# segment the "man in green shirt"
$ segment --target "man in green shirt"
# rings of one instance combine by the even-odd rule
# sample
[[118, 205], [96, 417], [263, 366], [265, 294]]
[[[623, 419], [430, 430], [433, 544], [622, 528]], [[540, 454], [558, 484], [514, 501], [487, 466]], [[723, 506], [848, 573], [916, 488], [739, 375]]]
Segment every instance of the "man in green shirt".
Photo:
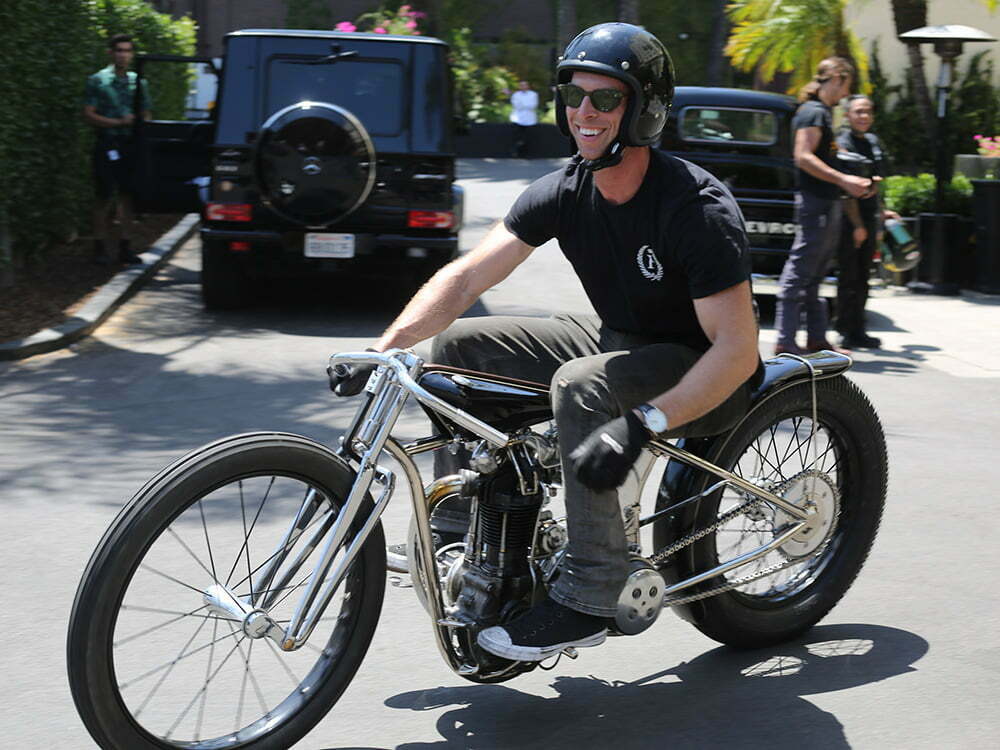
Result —
[[[134, 45], [130, 36], [118, 33], [109, 40], [110, 65], [90, 76], [87, 81], [83, 111], [84, 119], [97, 130], [93, 158], [96, 200], [93, 218], [95, 241], [95, 260], [103, 265], [111, 262], [109, 229], [112, 216], [118, 221], [118, 261], [129, 264], [142, 262], [131, 247], [128, 234], [133, 215], [131, 201], [133, 189], [134, 165], [133, 125], [135, 118], [135, 94], [138, 83], [136, 73], [129, 70], [134, 54]], [[141, 116], [146, 120], [151, 119], [148, 91], [144, 81], [141, 90]]]

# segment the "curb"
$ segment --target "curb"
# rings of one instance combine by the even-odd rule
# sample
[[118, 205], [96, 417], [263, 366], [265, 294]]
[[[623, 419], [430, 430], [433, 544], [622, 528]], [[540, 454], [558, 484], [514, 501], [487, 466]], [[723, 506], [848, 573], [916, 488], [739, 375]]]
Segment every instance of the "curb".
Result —
[[99, 289], [73, 317], [57, 326], [45, 329], [26, 338], [0, 343], [0, 360], [15, 360], [63, 348], [91, 333], [163, 266], [198, 229], [200, 218], [198, 214], [192, 213], [182, 218], [175, 226], [164, 234], [146, 251], [140, 254], [144, 265], [127, 268], [118, 273]]

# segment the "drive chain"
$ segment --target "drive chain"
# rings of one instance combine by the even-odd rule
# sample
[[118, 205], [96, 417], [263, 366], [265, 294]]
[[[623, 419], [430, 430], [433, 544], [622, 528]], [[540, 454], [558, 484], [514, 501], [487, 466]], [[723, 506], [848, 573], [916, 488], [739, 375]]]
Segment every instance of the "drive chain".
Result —
[[[764, 502], [762, 498], [753, 498], [728, 511], [718, 518], [716, 522], [683, 537], [679, 539], [650, 558], [650, 562], [657, 568], [676, 552], [706, 536], [714, 532], [733, 519]], [[786, 560], [752, 574], [735, 579], [708, 590], [685, 596], [665, 597], [663, 606], [674, 606], [693, 602], [723, 593], [764, 577], [801, 562], [801, 560]]]
[[683, 537], [658, 552], [649, 559], [654, 567], [658, 567], [679, 550], [695, 542], [718, 529], [725, 524], [754, 507], [764, 502], [761, 498], [753, 498], [730, 510], [718, 518], [716, 522]]

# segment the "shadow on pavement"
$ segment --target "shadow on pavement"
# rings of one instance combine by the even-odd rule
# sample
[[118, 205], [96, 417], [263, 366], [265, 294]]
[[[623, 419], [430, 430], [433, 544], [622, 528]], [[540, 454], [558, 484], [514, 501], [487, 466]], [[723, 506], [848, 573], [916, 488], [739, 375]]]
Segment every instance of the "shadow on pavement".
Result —
[[941, 351], [939, 347], [923, 345], [905, 345], [899, 350], [880, 349], [855, 352], [852, 371], [877, 374], [902, 375], [910, 375], [919, 373], [919, 364], [927, 360], [926, 354]]
[[494, 748], [693, 747], [849, 748], [842, 726], [834, 714], [822, 710], [802, 696], [854, 688], [916, 670], [912, 664], [924, 656], [929, 644], [922, 637], [900, 629], [870, 624], [839, 624], [816, 627], [798, 640], [776, 647], [744, 652], [720, 646], [692, 660], [632, 682], [611, 682], [595, 677], [556, 677], [551, 687], [558, 695], [551, 697], [528, 694], [500, 684], [437, 688], [400, 694], [385, 700], [388, 707], [418, 711], [445, 709], [436, 724], [442, 740], [399, 744], [397, 750], [456, 747]]

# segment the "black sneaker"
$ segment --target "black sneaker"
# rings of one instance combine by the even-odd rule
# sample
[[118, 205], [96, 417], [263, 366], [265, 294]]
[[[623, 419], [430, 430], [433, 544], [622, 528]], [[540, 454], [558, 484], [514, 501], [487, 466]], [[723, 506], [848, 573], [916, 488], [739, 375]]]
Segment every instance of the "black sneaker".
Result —
[[407, 557], [407, 548], [405, 544], [395, 544], [386, 546], [386, 567], [391, 571], [399, 573], [409, 573], [409, 569]]
[[842, 341], [842, 346], [853, 349], [860, 349], [864, 348], [873, 349], [879, 349], [881, 346], [881, 339], [862, 332], [858, 334], [844, 334]]
[[546, 599], [507, 625], [490, 627], [479, 633], [477, 640], [480, 647], [496, 656], [517, 661], [541, 661], [561, 653], [564, 649], [597, 646], [605, 641], [607, 632], [604, 618], [589, 615], [561, 605], [550, 598]]

